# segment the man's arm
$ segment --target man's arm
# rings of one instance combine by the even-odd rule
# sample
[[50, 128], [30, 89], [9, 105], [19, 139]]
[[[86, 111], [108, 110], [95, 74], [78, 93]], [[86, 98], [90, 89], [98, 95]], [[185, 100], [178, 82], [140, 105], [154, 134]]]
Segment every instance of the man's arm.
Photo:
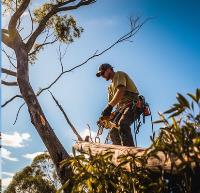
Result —
[[125, 91], [125, 86], [119, 86], [118, 88], [117, 86], [117, 91], [114, 96], [113, 99], [109, 102], [109, 106], [110, 104], [113, 108], [118, 102], [121, 102], [119, 101], [123, 98]]

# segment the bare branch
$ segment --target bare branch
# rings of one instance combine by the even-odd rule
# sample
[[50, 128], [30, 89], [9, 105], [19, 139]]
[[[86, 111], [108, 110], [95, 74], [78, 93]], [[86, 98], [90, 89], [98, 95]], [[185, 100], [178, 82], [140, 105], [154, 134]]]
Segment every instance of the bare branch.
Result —
[[[97, 1], [95, 0], [80, 0], [79, 3], [76, 4], [76, 5], [65, 7], [61, 6], [63, 7], [58, 6], [61, 7], [57, 10], [59, 11], [57, 12], [66, 11], [77, 9], [82, 6], [91, 4]], [[65, 4], [64, 2], [63, 4]]]
[[9, 82], [2, 80], [1, 79], [1, 83], [4, 85], [9, 86], [18, 86], [18, 83], [16, 82]]
[[13, 71], [3, 68], [1, 68], [1, 72], [9, 75], [14, 76], [16, 77], [17, 75], [17, 73]]
[[12, 60], [16, 60], [14, 58], [7, 54], [7, 53], [3, 48], [2, 50], [8, 59], [11, 65], [15, 68], [16, 68], [16, 67]]
[[56, 38], [52, 41], [41, 44], [40, 45], [36, 47], [36, 49], [29, 54], [29, 56], [33, 55], [40, 50], [43, 46], [55, 43], [55, 42], [59, 40]]
[[15, 33], [17, 24], [17, 22], [21, 16], [27, 8], [30, 2], [30, 0], [23, 0], [23, 1], [19, 7], [16, 11], [12, 16], [11, 18], [8, 26], [10, 37], [14, 34], [12, 33]]
[[5, 107], [5, 106], [16, 98], [24, 98], [20, 95], [17, 95], [13, 97], [7, 101], [1, 106], [2, 108]]
[[30, 34], [23, 39], [23, 41], [30, 37], [33, 32], [33, 23], [34, 23], [32, 15], [30, 9], [28, 9], [28, 11], [31, 21], [31, 30]]
[[[95, 2], [94, 0], [81, 0], [75, 5], [71, 6], [63, 7], [62, 2], [60, 5], [59, 3], [53, 7], [51, 11], [42, 19], [39, 25], [33, 33], [29, 39], [26, 44], [28, 52], [31, 50], [35, 42], [35, 41], [42, 31], [45, 29], [46, 25], [46, 24], [51, 17], [55, 14], [59, 12], [64, 11], [74, 10], [82, 6], [87, 5], [88, 5]], [[70, 2], [74, 2], [72, 1], [67, 1], [66, 3]]]
[[64, 68], [62, 60], [66, 54], [69, 44], [67, 45], [65, 51], [64, 49], [64, 53], [62, 53], [61, 48], [61, 42], [59, 45], [58, 55], [59, 53], [59, 59], [61, 67], [61, 72], [65, 71], [64, 70]]
[[17, 121], [19, 114], [19, 113], [24, 105], [26, 104], [24, 102], [19, 108], [17, 112], [17, 114], [14, 122], [13, 125], [15, 125]]
[[79, 141], [83, 141], [82, 137], [80, 136], [76, 129], [71, 122], [65, 112], [61, 105], [59, 104], [57, 100], [51, 92], [49, 91], [53, 99], [56, 103], [59, 108], [63, 114], [67, 122], [71, 128], [74, 133], [77, 137]]
[[90, 57], [80, 64], [68, 70], [64, 71], [58, 75], [56, 79], [48, 86], [44, 88], [39, 91], [38, 95], [42, 93], [43, 91], [47, 90], [53, 86], [64, 74], [72, 71], [84, 65], [89, 61], [103, 54], [112, 48], [116, 45], [122, 42], [130, 40], [131, 37], [135, 36], [135, 35], [148, 20], [152, 19], [153, 18], [148, 18], [143, 21], [142, 23], [138, 24], [138, 18], [137, 18], [134, 20], [131, 19], [131, 25], [130, 23], [131, 29], [128, 33], [127, 33], [119, 38], [118, 40], [113, 43], [108, 47], [99, 53], [97, 52], [99, 51], [95, 51], [95, 53]]

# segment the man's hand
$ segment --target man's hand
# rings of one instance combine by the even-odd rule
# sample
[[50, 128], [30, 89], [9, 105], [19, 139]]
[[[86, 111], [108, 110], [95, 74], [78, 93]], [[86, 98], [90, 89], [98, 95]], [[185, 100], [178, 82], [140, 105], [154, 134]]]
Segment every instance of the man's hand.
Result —
[[110, 116], [113, 109], [113, 108], [110, 104], [108, 105], [107, 106], [103, 111], [101, 115], [104, 116]]

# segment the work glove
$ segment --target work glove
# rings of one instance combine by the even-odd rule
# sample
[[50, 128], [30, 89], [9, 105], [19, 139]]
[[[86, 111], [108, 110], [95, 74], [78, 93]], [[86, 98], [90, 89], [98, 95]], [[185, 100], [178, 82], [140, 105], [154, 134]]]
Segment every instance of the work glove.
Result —
[[113, 109], [114, 108], [110, 105], [107, 105], [106, 107], [101, 114], [103, 116], [110, 116]]

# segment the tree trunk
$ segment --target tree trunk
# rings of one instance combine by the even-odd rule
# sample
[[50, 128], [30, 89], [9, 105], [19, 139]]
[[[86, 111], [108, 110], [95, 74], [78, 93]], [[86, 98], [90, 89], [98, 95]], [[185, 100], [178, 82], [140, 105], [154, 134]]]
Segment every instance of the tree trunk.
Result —
[[[71, 170], [69, 167], [64, 168], [60, 168], [60, 165], [59, 165], [62, 160], [70, 157], [66, 150], [65, 150], [63, 146], [58, 139], [49, 123], [48, 122], [44, 114], [35, 94], [31, 86], [29, 81], [28, 58], [28, 53], [26, 47], [21, 38], [18, 34], [14, 39], [14, 50], [16, 55], [17, 61], [17, 80], [21, 94], [23, 97], [27, 105], [31, 120], [32, 124], [33, 124], [45, 145], [55, 165], [57, 173], [60, 179], [62, 184], [63, 184], [68, 180], [71, 175]], [[65, 191], [66, 193], [71, 191], [68, 188], [68, 191]]]

